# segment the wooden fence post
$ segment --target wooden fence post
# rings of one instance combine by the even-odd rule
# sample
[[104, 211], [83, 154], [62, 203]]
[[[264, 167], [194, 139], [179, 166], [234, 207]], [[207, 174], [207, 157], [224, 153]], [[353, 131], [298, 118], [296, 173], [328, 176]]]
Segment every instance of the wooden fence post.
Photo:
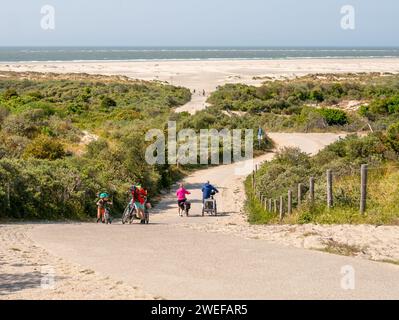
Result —
[[292, 213], [292, 192], [290, 189], [288, 192], [288, 214], [291, 215]]
[[298, 200], [298, 207], [302, 206], [301, 205], [302, 199], [302, 183], [299, 183], [298, 186], [298, 196], [297, 194]]
[[309, 199], [312, 205], [314, 204], [315, 196], [315, 181], [314, 177], [311, 177], [309, 183], [310, 183], [309, 194]]
[[271, 214], [272, 212], [272, 199], [269, 199], [268, 204], [268, 210]]
[[333, 183], [332, 170], [328, 169], [327, 172], [327, 204], [328, 208], [332, 208], [333, 206]]
[[277, 199], [274, 199], [274, 213], [278, 213]]
[[366, 212], [367, 196], [368, 169], [368, 165], [367, 164], [363, 164], [361, 167], [361, 192], [360, 209], [360, 213], [363, 214]]
[[267, 211], [267, 197], [265, 197], [264, 200], [264, 205], [263, 203], [264, 207], [264, 210]]
[[280, 196], [280, 206], [279, 210], [280, 216], [280, 221], [282, 221], [284, 216], [284, 211], [283, 202], [283, 198], [284, 197]]

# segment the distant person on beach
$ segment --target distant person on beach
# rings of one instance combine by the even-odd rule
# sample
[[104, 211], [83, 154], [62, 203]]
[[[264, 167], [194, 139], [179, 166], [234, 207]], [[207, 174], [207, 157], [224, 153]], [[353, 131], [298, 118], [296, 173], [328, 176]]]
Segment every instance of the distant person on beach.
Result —
[[203, 90], [203, 96], [207, 95], [206, 94], [205, 90]]

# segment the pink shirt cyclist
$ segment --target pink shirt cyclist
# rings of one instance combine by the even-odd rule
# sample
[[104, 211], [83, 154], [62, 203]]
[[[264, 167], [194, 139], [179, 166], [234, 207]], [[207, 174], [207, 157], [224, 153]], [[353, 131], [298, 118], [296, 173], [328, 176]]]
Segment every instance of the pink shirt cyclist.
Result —
[[183, 184], [181, 184], [180, 183], [179, 188], [176, 193], [176, 194], [178, 201], [186, 200], [186, 195], [192, 194], [189, 191], [184, 188]]

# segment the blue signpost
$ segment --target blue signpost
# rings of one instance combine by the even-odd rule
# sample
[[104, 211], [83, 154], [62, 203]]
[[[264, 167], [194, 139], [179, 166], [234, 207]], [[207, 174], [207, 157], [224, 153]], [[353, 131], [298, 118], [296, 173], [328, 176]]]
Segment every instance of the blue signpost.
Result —
[[263, 140], [264, 136], [264, 132], [262, 128], [260, 126], [258, 129], [258, 139], [259, 149], [261, 146], [261, 141]]

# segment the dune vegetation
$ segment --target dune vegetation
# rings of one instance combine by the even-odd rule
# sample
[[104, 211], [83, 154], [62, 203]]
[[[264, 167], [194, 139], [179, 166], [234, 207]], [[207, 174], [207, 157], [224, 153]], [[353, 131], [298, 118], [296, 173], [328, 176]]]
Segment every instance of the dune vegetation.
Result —
[[[285, 194], [299, 183], [304, 183], [304, 200], [301, 207], [284, 220], [290, 223], [361, 223], [397, 223], [397, 187], [399, 139], [399, 76], [388, 74], [313, 75], [289, 80], [267, 81], [260, 88], [238, 84], [221, 86], [209, 98], [210, 107], [191, 116], [187, 113], [175, 113], [173, 109], [186, 103], [192, 98], [188, 89], [157, 82], [132, 81], [124, 77], [91, 76], [83, 74], [51, 74], [2, 72], [0, 80], [0, 218], [49, 219], [84, 219], [95, 214], [96, 192], [107, 191], [113, 195], [115, 212], [120, 212], [127, 201], [127, 190], [133, 182], [140, 180], [147, 186], [152, 197], [167, 189], [188, 170], [198, 166], [150, 165], [143, 159], [149, 142], [145, 142], [144, 135], [150, 129], [166, 129], [168, 121], [177, 121], [177, 129], [191, 128], [197, 131], [208, 128], [223, 129], [262, 128], [266, 131], [309, 132], [325, 132], [330, 131], [363, 132], [362, 137], [353, 135], [330, 146], [313, 158], [295, 149], [282, 150], [273, 161], [262, 166], [257, 174], [258, 188], [267, 197], [274, 198]], [[248, 179], [247, 184], [249, 218], [252, 223], [278, 223], [278, 215], [266, 211], [253, 196], [252, 187]], [[358, 212], [359, 192], [359, 165], [367, 162], [370, 167], [370, 190], [367, 216], [360, 216]], [[334, 170], [335, 207], [327, 210], [324, 200], [325, 169]], [[306, 186], [310, 175], [316, 178], [317, 200], [312, 206], [306, 201]], [[260, 145], [254, 143], [256, 154], [273, 148], [271, 139], [264, 139]]]
[[[284, 217], [282, 222], [278, 213], [269, 211], [255, 196], [251, 176], [246, 181], [247, 199], [247, 208], [250, 213], [249, 221], [253, 223], [317, 223], [322, 224], [349, 223], [394, 224], [399, 223], [399, 91], [399, 75], [360, 75], [347, 82], [336, 82], [335, 77], [319, 80], [319, 75], [312, 85], [307, 78], [287, 82], [288, 89], [281, 83], [264, 85], [278, 88], [279, 96], [290, 97], [306, 82], [306, 87], [314, 89], [303, 93], [307, 98], [297, 100], [304, 102], [298, 106], [291, 105], [287, 108], [249, 110], [249, 113], [257, 114], [260, 120], [272, 114], [276, 117], [290, 117], [294, 128], [300, 130], [305, 128], [299, 119], [312, 108], [310, 112], [324, 118], [324, 127], [312, 127], [319, 130], [362, 131], [368, 128], [374, 130], [360, 134], [352, 134], [334, 143], [312, 157], [295, 148], [289, 148], [279, 151], [274, 160], [261, 166], [255, 176], [256, 192], [260, 192], [265, 198], [278, 199], [282, 196], [286, 213], [287, 208], [287, 194], [290, 189], [293, 193], [293, 213]], [[369, 173], [367, 210], [365, 214], [360, 214], [360, 167], [363, 163], [369, 165]], [[334, 182], [333, 195], [334, 203], [333, 208], [328, 208], [326, 200], [326, 169], [332, 169]], [[362, 101], [358, 108], [347, 110], [338, 107], [342, 101], [350, 99]], [[315, 177], [315, 202], [309, 202], [309, 177]], [[298, 206], [297, 190], [299, 184], [303, 185], [303, 202]], [[309, 99], [313, 100], [317, 96], [317, 106], [308, 107]], [[308, 125], [315, 124], [313, 116], [307, 119]], [[299, 108], [298, 113], [290, 113], [289, 108]], [[329, 125], [329, 117], [335, 124]], [[317, 87], [318, 94], [312, 92]]]
[[114, 77], [79, 75], [57, 75], [2, 73], [0, 81], [0, 218], [83, 219], [95, 213], [96, 192], [107, 191], [113, 195], [115, 213], [121, 211], [127, 200], [127, 192], [130, 185], [140, 179], [148, 188], [153, 197], [180, 177], [181, 173], [174, 167], [166, 165], [151, 166], [146, 163], [144, 158], [146, 145], [144, 134], [149, 128], [163, 128], [173, 108], [181, 105], [190, 100], [191, 95], [188, 89], [153, 82], [131, 81], [123, 77]]
[[370, 74], [359, 73], [361, 74], [319, 74], [306, 76], [288, 80], [269, 80], [259, 87], [240, 84], [229, 84], [219, 87], [207, 100], [212, 106], [196, 116], [216, 118], [218, 123], [229, 121], [236, 121], [249, 123], [263, 127], [266, 131], [301, 132], [332, 132], [336, 131], [355, 132], [363, 130], [369, 130], [369, 125], [375, 130], [386, 130], [389, 125], [399, 121], [399, 113], [397, 109], [399, 97], [399, 75], [374, 73]]
[[[189, 171], [201, 165], [149, 165], [145, 159], [146, 149], [151, 142], [145, 142], [145, 134], [151, 129], [159, 129], [165, 132], [169, 121], [176, 121], [178, 130], [191, 128], [198, 132], [202, 128], [223, 128], [208, 118], [191, 120], [187, 113], [176, 114], [173, 109], [188, 102], [192, 96], [188, 89], [157, 82], [132, 81], [125, 77], [76, 74], [61, 75], [57, 74], [23, 73], [2, 72], [0, 80], [0, 218], [47, 219], [84, 219], [95, 214], [96, 193], [106, 191], [112, 194], [115, 214], [121, 213], [128, 199], [128, 188], [139, 180], [146, 186], [152, 199]], [[251, 128], [233, 121], [223, 123], [224, 129]], [[265, 139], [260, 146], [256, 144], [256, 149], [267, 150], [273, 146], [269, 139]], [[223, 146], [221, 141], [219, 151], [222, 157]]]

